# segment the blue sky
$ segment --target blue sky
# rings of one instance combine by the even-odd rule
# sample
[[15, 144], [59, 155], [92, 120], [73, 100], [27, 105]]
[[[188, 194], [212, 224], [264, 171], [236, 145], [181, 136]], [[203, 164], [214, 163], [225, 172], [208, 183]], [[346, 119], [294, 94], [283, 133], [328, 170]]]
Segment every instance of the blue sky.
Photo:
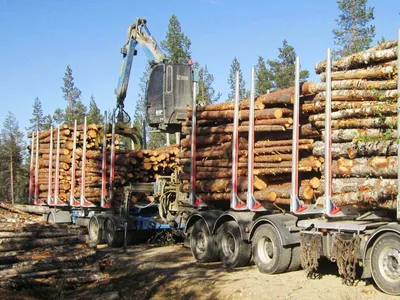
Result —
[[[45, 113], [53, 113], [56, 108], [66, 106], [61, 89], [63, 77], [67, 64], [72, 68], [76, 86], [82, 91], [81, 100], [87, 105], [92, 94], [102, 111], [114, 108], [116, 101], [114, 92], [117, 82], [121, 59], [120, 48], [125, 43], [127, 27], [138, 17], [146, 18], [151, 32], [158, 42], [165, 38], [169, 18], [174, 14], [178, 17], [183, 31], [192, 41], [192, 58], [208, 68], [215, 78], [214, 87], [223, 94], [222, 99], [226, 98], [228, 91], [227, 80], [232, 59], [237, 56], [248, 88], [251, 68], [255, 65], [259, 54], [266, 59], [275, 59], [284, 38], [293, 46], [300, 57], [302, 68], [310, 70], [311, 80], [318, 80], [313, 71], [314, 64], [324, 58], [327, 47], [333, 47], [332, 29], [336, 27], [335, 19], [339, 13], [335, 0], [288, 0], [284, 1], [254, 0], [141, 0], [122, 1], [90, 0], [0, 0], [0, 88], [1, 94], [0, 125], [10, 110], [17, 118], [22, 130], [28, 125], [34, 99], [39, 96]], [[376, 40], [383, 36], [389, 39], [395, 39], [400, 22], [400, 0], [369, 0], [368, 4], [375, 7]], [[132, 116], [138, 92], [138, 80], [145, 69], [146, 57], [139, 48], [139, 55], [134, 59], [128, 95], [125, 104], [127, 110]]]

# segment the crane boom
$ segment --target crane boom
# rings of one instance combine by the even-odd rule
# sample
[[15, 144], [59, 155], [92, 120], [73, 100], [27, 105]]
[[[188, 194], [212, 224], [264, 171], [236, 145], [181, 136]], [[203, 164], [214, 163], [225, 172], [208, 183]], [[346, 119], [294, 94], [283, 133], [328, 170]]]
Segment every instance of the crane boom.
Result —
[[120, 70], [118, 85], [115, 91], [117, 98], [117, 118], [118, 122], [123, 122], [128, 117], [127, 123], [130, 121], [129, 115], [124, 111], [124, 102], [126, 97], [132, 64], [133, 58], [137, 52], [136, 47], [138, 44], [142, 46], [147, 56], [152, 60], [152, 64], [157, 64], [163, 62], [165, 59], [165, 55], [163, 54], [156, 41], [151, 34], [146, 25], [147, 21], [142, 18], [138, 18], [135, 23], [128, 27], [127, 40], [121, 50], [123, 57]]

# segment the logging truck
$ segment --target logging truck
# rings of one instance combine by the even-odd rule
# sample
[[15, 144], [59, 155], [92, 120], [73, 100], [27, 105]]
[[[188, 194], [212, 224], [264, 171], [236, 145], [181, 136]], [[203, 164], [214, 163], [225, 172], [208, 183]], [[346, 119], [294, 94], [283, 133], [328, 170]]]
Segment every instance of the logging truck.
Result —
[[[326, 61], [317, 64], [316, 71], [321, 74], [322, 84], [300, 83], [300, 61], [296, 57], [295, 87], [256, 96], [252, 69], [250, 96], [244, 100], [239, 100], [239, 77], [236, 73], [235, 97], [232, 102], [200, 106], [196, 102], [197, 79], [190, 65], [181, 65], [159, 62], [152, 68], [147, 91], [147, 120], [150, 125], [166, 132], [179, 132], [186, 136], [181, 142], [180, 168], [171, 175], [159, 178], [152, 184], [130, 185], [125, 188], [125, 201], [118, 212], [108, 210], [113, 198], [102, 197], [101, 210], [87, 206], [84, 197], [75, 207], [71, 205], [74, 222], [88, 225], [91, 238], [98, 242], [104, 239], [111, 246], [122, 245], [125, 231], [140, 229], [138, 217], [129, 214], [129, 199], [134, 191], [143, 190], [153, 199], [163, 221], [178, 229], [184, 225], [185, 242], [198, 262], [205, 263], [219, 260], [228, 268], [246, 266], [252, 259], [262, 273], [273, 274], [304, 268], [309, 275], [317, 272], [319, 257], [325, 257], [337, 263], [340, 275], [349, 283], [356, 281], [356, 267], [362, 266], [362, 278], [372, 278], [382, 292], [400, 296], [400, 199], [397, 192], [400, 184], [398, 143], [400, 80], [396, 73], [399, 68], [399, 54], [398, 41], [388, 41], [375, 47], [333, 62], [328, 48]], [[122, 111], [132, 55], [127, 55], [119, 85], [125, 89], [118, 101], [118, 108]], [[127, 53], [133, 53], [135, 44], [127, 43]], [[70, 218], [70, 210], [59, 210]], [[57, 202], [47, 203], [57, 210]], [[118, 112], [119, 121], [125, 118]]]

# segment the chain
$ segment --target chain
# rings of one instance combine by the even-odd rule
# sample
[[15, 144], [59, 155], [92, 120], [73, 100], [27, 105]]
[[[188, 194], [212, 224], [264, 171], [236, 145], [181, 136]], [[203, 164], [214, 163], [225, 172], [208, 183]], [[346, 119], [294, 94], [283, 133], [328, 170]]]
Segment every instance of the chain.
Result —
[[301, 254], [301, 265], [303, 269], [304, 269], [306, 273], [308, 278], [313, 278], [313, 279], [321, 277], [315, 272], [317, 270], [319, 262], [318, 261], [320, 257], [321, 242], [321, 238], [319, 235], [309, 234], [301, 234], [300, 238]]
[[342, 277], [345, 284], [350, 285], [354, 285], [356, 276], [357, 255], [357, 251], [359, 246], [360, 240], [359, 236], [355, 235], [350, 240], [348, 237], [342, 238], [341, 235], [337, 234], [334, 240], [331, 260], [336, 261], [338, 268], [339, 273]]

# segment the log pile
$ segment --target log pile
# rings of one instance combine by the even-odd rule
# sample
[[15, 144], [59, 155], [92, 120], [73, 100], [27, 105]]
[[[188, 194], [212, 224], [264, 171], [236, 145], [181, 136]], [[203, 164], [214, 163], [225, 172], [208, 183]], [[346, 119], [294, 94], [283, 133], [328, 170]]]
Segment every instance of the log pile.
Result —
[[[76, 140], [74, 140], [74, 128], [66, 125], [60, 127], [59, 183], [59, 200], [69, 203], [74, 172], [75, 176], [75, 183], [73, 197], [79, 201], [81, 193], [82, 176], [85, 176], [85, 199], [97, 205], [101, 198], [103, 147], [103, 125], [92, 124], [87, 126], [85, 171], [83, 174], [83, 167], [84, 145], [83, 140], [84, 134], [82, 125], [77, 127]], [[123, 186], [128, 183], [147, 182], [154, 182], [159, 175], [169, 175], [178, 167], [175, 157], [178, 150], [177, 145], [153, 150], [125, 150], [119, 149], [119, 135], [115, 135], [115, 163], [114, 200], [113, 204], [118, 205], [123, 197]], [[43, 202], [47, 200], [49, 189], [50, 147], [50, 140], [51, 134], [50, 130], [39, 132], [38, 163], [37, 179], [38, 185], [38, 199]], [[56, 176], [57, 129], [53, 129], [53, 146], [51, 170], [52, 181], [51, 190], [54, 197]], [[109, 186], [111, 147], [111, 133], [107, 133], [106, 140], [106, 162], [107, 190]], [[36, 153], [36, 136], [34, 142], [29, 148], [33, 151], [34, 165]], [[75, 170], [72, 165], [74, 147], [75, 149]], [[32, 133], [27, 137], [33, 137]]]
[[[397, 188], [394, 180], [397, 176], [397, 153], [398, 149], [397, 136], [397, 87], [396, 80], [398, 75], [397, 64], [397, 41], [388, 41], [369, 49], [332, 62], [332, 132], [333, 186], [333, 201], [336, 206], [377, 207], [393, 208], [393, 200], [397, 194]], [[309, 114], [308, 118], [313, 127], [322, 131], [322, 139], [326, 138], [324, 132], [326, 88], [326, 60], [316, 64], [316, 73], [321, 75], [321, 83], [305, 83], [302, 88], [303, 93], [316, 93], [313, 99], [302, 105], [303, 114]], [[322, 141], [314, 143], [313, 155], [321, 158], [324, 154], [324, 145]], [[322, 195], [323, 185], [316, 191], [316, 195]]]
[[91, 246], [85, 229], [70, 225], [43, 224], [37, 221], [37, 217], [20, 211], [10, 205], [1, 205], [0, 212], [0, 287], [14, 288], [31, 287], [35, 285], [44, 286], [54, 286], [60, 283], [65, 288], [87, 283], [96, 281], [104, 277], [101, 272], [95, 258], [96, 250]]
[[[287, 88], [257, 97], [255, 101], [255, 113], [254, 176], [254, 197], [265, 205], [269, 203], [289, 205], [290, 193], [290, 178], [292, 154], [292, 136], [294, 88]], [[234, 102], [221, 103], [203, 106], [197, 109], [196, 168], [196, 192], [200, 199], [207, 202], [229, 200], [232, 187], [231, 177], [232, 173], [232, 142], [234, 111]], [[303, 180], [301, 181], [300, 198], [307, 203], [314, 199], [313, 188], [310, 187], [311, 181], [317, 189], [320, 181], [312, 175], [320, 170], [323, 159], [312, 156], [312, 150], [314, 146], [314, 137], [320, 134], [307, 123], [302, 121], [300, 140], [300, 152], [299, 171]], [[249, 99], [239, 101], [239, 122], [238, 195], [241, 200], [245, 201], [247, 188], [248, 147], [249, 115]], [[188, 136], [181, 140], [182, 151], [180, 155], [179, 163], [184, 167], [180, 178], [187, 181], [180, 187], [183, 192], [189, 192], [191, 132], [192, 112], [190, 106], [187, 111], [187, 121], [183, 124], [182, 133]]]

